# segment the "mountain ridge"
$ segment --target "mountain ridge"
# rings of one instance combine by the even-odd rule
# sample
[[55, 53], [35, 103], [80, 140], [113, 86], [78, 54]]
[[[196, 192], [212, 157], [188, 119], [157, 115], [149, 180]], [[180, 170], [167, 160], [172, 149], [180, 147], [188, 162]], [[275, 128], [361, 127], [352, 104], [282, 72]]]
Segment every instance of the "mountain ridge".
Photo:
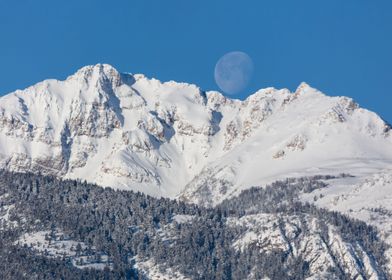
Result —
[[[145, 192], [155, 196], [197, 198], [194, 192], [209, 178], [218, 182], [222, 178], [233, 178], [232, 186], [227, 187], [226, 193], [232, 193], [256, 184], [262, 184], [291, 175], [307, 173], [337, 173], [341, 167], [328, 167], [333, 162], [344, 159], [365, 160], [370, 159], [389, 164], [392, 160], [392, 152], [384, 149], [392, 144], [390, 126], [374, 113], [361, 108], [349, 97], [329, 97], [303, 82], [293, 94], [287, 89], [266, 88], [258, 91], [244, 100], [231, 99], [217, 92], [205, 92], [195, 85], [170, 81], [163, 83], [156, 79], [149, 79], [141, 74], [120, 73], [107, 63], [83, 67], [64, 81], [46, 80], [24, 90], [19, 90], [0, 98], [0, 167], [14, 171], [33, 171], [68, 178], [82, 179], [102, 185]], [[226, 195], [219, 192], [215, 201], [223, 200]], [[258, 166], [265, 169], [265, 174], [252, 170]], [[373, 164], [365, 164], [359, 169], [373, 168]], [[348, 150], [339, 150], [338, 145]], [[275, 169], [268, 171], [268, 165]]]

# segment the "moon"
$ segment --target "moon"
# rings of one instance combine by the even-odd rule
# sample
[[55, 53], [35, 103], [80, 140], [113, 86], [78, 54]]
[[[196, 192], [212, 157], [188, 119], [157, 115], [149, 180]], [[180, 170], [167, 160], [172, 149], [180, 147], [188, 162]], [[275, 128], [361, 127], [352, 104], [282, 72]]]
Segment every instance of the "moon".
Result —
[[240, 92], [246, 88], [250, 81], [252, 77], [254, 68], [252, 60], [246, 53], [239, 51], [233, 51], [235, 52], [230, 52], [221, 57], [216, 64], [214, 73], [215, 81], [216, 83], [223, 92], [227, 94], [235, 94]]

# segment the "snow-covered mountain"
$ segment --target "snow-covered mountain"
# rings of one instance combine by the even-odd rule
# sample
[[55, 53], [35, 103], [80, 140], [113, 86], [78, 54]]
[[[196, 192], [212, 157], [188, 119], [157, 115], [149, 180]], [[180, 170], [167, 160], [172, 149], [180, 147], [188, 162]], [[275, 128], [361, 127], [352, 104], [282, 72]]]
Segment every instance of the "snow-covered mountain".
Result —
[[24, 90], [18, 90], [0, 98], [0, 167], [14, 171], [29, 171], [51, 174], [66, 178], [78, 178], [106, 186], [141, 191], [154, 196], [177, 197], [204, 204], [215, 204], [227, 197], [253, 185], [260, 185], [282, 178], [318, 174], [336, 174], [344, 172], [354, 175], [368, 175], [392, 165], [392, 138], [391, 127], [376, 114], [361, 108], [352, 99], [345, 97], [329, 97], [304, 83], [293, 93], [286, 89], [279, 90], [272, 88], [260, 90], [243, 101], [230, 99], [217, 92], [205, 92], [194, 85], [170, 81], [164, 83], [138, 74], [134, 75], [121, 73], [109, 65], [100, 64], [82, 68], [64, 81], [46, 80]]
[[[333, 269], [352, 279], [385, 279], [384, 272], [392, 274], [392, 247], [382, 247], [392, 243], [392, 127], [376, 114], [360, 107], [352, 99], [345, 97], [330, 97], [303, 83], [293, 92], [271, 88], [260, 90], [243, 101], [230, 99], [217, 92], [204, 92], [195, 85], [173, 82], [162, 82], [137, 74], [120, 73], [109, 65], [100, 64], [83, 68], [63, 81], [47, 80], [26, 89], [16, 91], [0, 98], [0, 169], [54, 175], [61, 178], [79, 179], [119, 189], [140, 191], [156, 197], [176, 198], [206, 206], [220, 206], [209, 210], [220, 212], [221, 208], [238, 214], [222, 219], [218, 226], [232, 228], [234, 233], [227, 246], [239, 252], [249, 250], [265, 253], [280, 252], [288, 257], [286, 261], [293, 264], [303, 263], [308, 265], [309, 279], [329, 279]], [[18, 188], [19, 181], [4, 178], [0, 198], [0, 231], [21, 226], [22, 231], [16, 242], [31, 247], [36, 254], [49, 251], [48, 258], [65, 253], [79, 268], [91, 265], [96, 269], [103, 269], [104, 262], [80, 264], [85, 256], [76, 256], [74, 250], [68, 249], [82, 240], [47, 240], [48, 229], [33, 215], [30, 222], [34, 227], [26, 227], [23, 223], [37, 201], [24, 191], [41, 196], [43, 219], [54, 218], [45, 214], [52, 209], [53, 194], [41, 195], [33, 188]], [[152, 228], [144, 231], [156, 240], [176, 240], [176, 223], [195, 224], [191, 232], [204, 225], [205, 219], [192, 220], [193, 216], [175, 215], [154, 225], [141, 219], [136, 222], [125, 221], [118, 226], [119, 236], [135, 233], [126, 231], [147, 223]], [[94, 207], [81, 199], [75, 205], [68, 201], [80, 195], [85, 200], [94, 188], [90, 186], [88, 191], [67, 189], [68, 203], [62, 195], [54, 212], [73, 214], [66, 207]], [[163, 278], [157, 260], [137, 257], [132, 259], [138, 269], [152, 279]], [[337, 211], [377, 227], [381, 231], [380, 239], [360, 221], [350, 220], [321, 208]], [[118, 201], [114, 199], [110, 203], [124, 208], [131, 202], [121, 197], [127, 193], [110, 192], [107, 188], [106, 194], [120, 196]], [[167, 278], [186, 279], [175, 267], [168, 267]], [[149, 203], [135, 204], [135, 208], [155, 202], [166, 211], [155, 199], [146, 197]], [[105, 196], [94, 195], [95, 199], [100, 198], [102, 207], [106, 207]], [[32, 199], [27, 205], [15, 198]], [[75, 211], [89, 221], [97, 221], [82, 215], [82, 211]], [[250, 188], [258, 185], [265, 188]]]

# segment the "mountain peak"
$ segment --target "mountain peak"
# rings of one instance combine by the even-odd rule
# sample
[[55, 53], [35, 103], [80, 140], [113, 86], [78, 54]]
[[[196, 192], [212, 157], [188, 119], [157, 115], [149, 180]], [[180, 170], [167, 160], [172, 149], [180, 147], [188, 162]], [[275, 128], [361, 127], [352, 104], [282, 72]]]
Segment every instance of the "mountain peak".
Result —
[[[122, 74], [119, 72], [112, 66], [108, 64], [98, 64], [94, 65], [89, 65], [81, 68], [74, 74], [67, 79], [71, 79], [87, 83], [91, 85], [102, 86], [108, 86], [109, 83], [114, 83], [115, 86], [119, 86], [123, 82], [122, 79], [125, 74]], [[128, 73], [128, 79], [131, 77]]]
[[75, 75], [82, 76], [88, 76], [94, 74], [110, 76], [115, 75], [119, 75], [119, 73], [112, 65], [101, 63], [97, 63], [99, 64], [92, 65], [88, 65], [81, 68], [75, 73]]
[[314, 94], [315, 93], [319, 94], [324, 95], [324, 94], [315, 88], [314, 88], [307, 83], [305, 82], [301, 82], [301, 84], [299, 85], [294, 93], [294, 94], [298, 96], [298, 95], [302, 95], [310, 93]]

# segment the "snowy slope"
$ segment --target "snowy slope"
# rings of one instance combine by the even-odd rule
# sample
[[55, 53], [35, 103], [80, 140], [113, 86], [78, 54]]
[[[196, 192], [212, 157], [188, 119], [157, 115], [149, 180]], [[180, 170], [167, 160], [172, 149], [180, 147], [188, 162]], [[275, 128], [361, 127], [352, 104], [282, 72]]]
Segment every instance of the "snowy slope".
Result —
[[[234, 119], [236, 129], [231, 130], [234, 141], [242, 141], [218, 160], [208, 165], [188, 184], [183, 196], [195, 202], [204, 203], [211, 195], [216, 199], [210, 202], [215, 204], [230, 195], [238, 193], [249, 186], [270, 183], [278, 179], [289, 177], [309, 176], [317, 174], [338, 174], [342, 172], [349, 173], [356, 176], [366, 176], [392, 165], [392, 139], [389, 126], [375, 114], [361, 108], [348, 97], [328, 97], [303, 83], [295, 93], [274, 91], [268, 95], [262, 91], [250, 97], [245, 102], [256, 99], [261, 95], [262, 104], [254, 105], [253, 116], [246, 117], [246, 112], [237, 114]], [[268, 105], [268, 109], [263, 108], [263, 104], [268, 102], [273, 103]], [[259, 118], [260, 114], [268, 114]]]
[[242, 218], [229, 220], [229, 224], [239, 225], [247, 229], [246, 231], [234, 244], [237, 250], [245, 250], [249, 244], [253, 244], [259, 248], [261, 252], [267, 254], [272, 251], [277, 250], [284, 250], [290, 258], [300, 257], [309, 262], [310, 276], [305, 279], [334, 279], [334, 277], [328, 274], [328, 269], [331, 264], [341, 267], [350, 279], [384, 279], [375, 268], [376, 266], [372, 259], [358, 243], [351, 244], [343, 240], [334, 226], [327, 225], [322, 231], [320, 221], [307, 215], [301, 217], [288, 215], [281, 217], [275, 214], [257, 214], [255, 215], [246, 215]]
[[[392, 169], [384, 169], [376, 173], [361, 177], [343, 178], [336, 179], [329, 183], [327, 188], [320, 189], [308, 194], [304, 194], [302, 197], [303, 200], [313, 203], [319, 207], [325, 208], [343, 213], [353, 218], [361, 220], [378, 228], [382, 234], [382, 238], [390, 245], [392, 244]], [[389, 259], [388, 269], [392, 272], [392, 246], [387, 250], [387, 256]]]
[[217, 92], [204, 92], [194, 85], [170, 81], [165, 83], [140, 75], [122, 74], [109, 65], [99, 64], [82, 68], [64, 81], [46, 80], [24, 90], [19, 90], [0, 98], [0, 167], [15, 171], [30, 171], [56, 175], [66, 178], [79, 178], [106, 186], [141, 191], [155, 196], [178, 197], [194, 202], [215, 204], [227, 197], [253, 185], [260, 185], [282, 178], [316, 174], [336, 174], [344, 172], [359, 176], [366, 176], [392, 166], [392, 143], [391, 128], [376, 114], [361, 108], [348, 97], [328, 97], [304, 83], [293, 94], [285, 89], [279, 90], [272, 88], [260, 90], [243, 101], [229, 99]]

